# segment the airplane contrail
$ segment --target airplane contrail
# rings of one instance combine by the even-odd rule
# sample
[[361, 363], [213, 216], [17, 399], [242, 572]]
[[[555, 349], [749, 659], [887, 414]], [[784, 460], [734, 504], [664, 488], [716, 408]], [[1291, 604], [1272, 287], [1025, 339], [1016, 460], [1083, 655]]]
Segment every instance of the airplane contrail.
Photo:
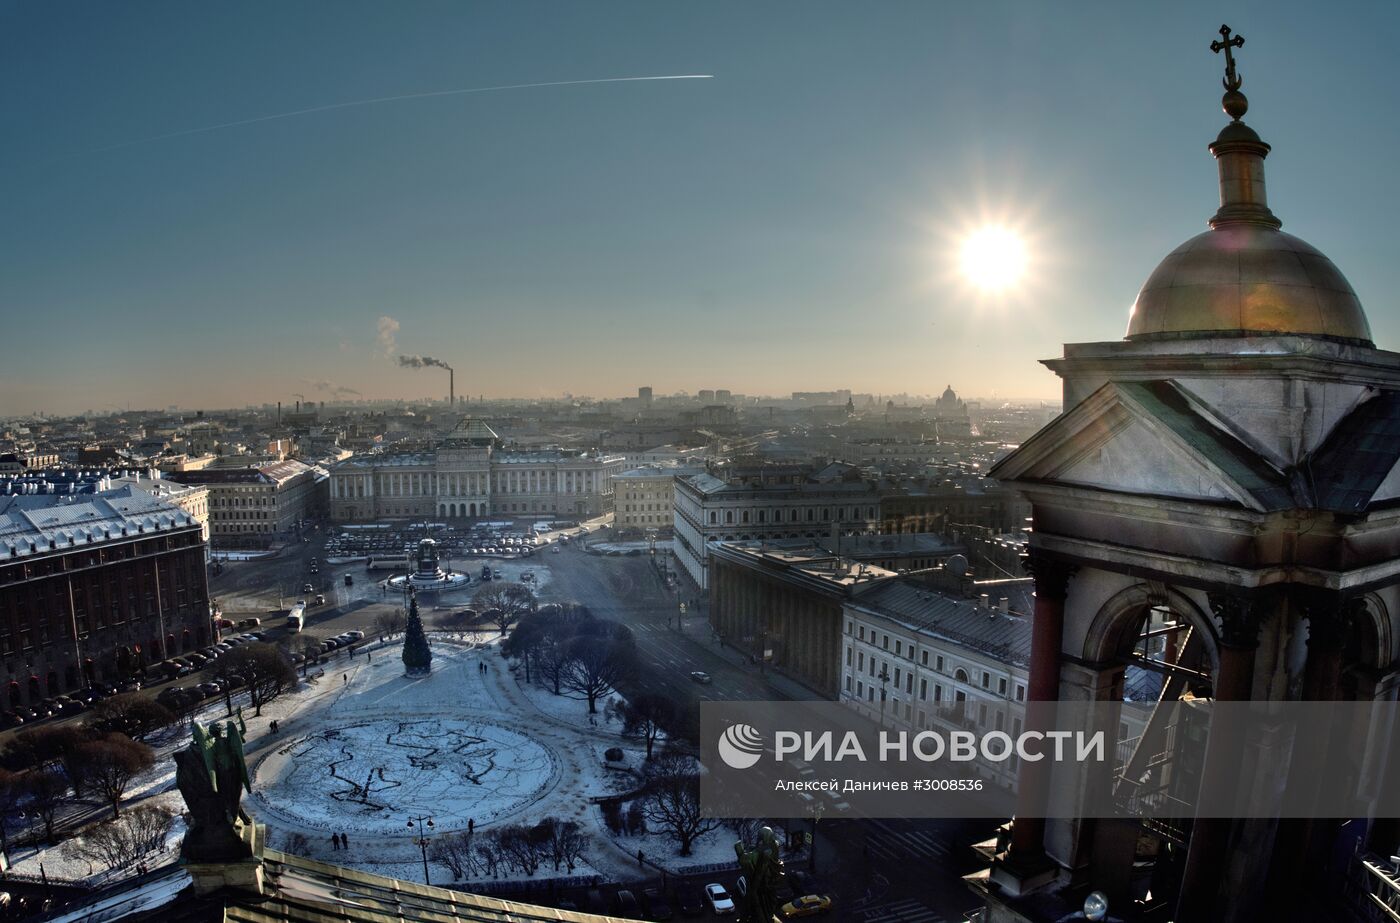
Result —
[[373, 98], [325, 105], [178, 131], [124, 142], [96, 149], [92, 152], [101, 152], [137, 145], [265, 122], [342, 109], [409, 100], [522, 89], [630, 82], [711, 79], [714, 75], [704, 74], [686, 75], [639, 76], [556, 81], [443, 90]]

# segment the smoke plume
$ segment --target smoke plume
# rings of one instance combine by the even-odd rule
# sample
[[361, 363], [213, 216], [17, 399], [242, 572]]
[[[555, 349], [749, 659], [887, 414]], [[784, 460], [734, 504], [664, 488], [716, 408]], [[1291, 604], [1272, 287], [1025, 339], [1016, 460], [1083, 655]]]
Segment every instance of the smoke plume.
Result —
[[444, 361], [426, 356], [415, 356], [399, 355], [398, 362], [401, 367], [423, 368], [428, 367], [440, 367], [451, 371], [453, 367]]

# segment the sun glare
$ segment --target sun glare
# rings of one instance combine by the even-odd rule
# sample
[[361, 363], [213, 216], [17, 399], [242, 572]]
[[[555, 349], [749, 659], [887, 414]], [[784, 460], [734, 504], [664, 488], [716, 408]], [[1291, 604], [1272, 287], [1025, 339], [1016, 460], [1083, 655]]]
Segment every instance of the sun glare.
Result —
[[971, 284], [984, 291], [991, 292], [1004, 291], [1018, 282], [1026, 271], [1027, 255], [1025, 243], [1017, 233], [1003, 226], [986, 226], [973, 231], [962, 243], [960, 254], [960, 265], [962, 273]]

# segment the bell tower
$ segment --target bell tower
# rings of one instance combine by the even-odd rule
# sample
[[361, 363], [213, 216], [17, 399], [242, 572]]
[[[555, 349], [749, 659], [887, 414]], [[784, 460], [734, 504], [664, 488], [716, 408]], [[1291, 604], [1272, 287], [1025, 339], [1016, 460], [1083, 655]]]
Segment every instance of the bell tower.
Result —
[[[1209, 148], [1219, 165], [1220, 203], [1207, 228], [1168, 255], [1142, 286], [1124, 340], [1066, 345], [1062, 356], [1045, 362], [1063, 381], [1065, 412], [992, 468], [991, 475], [1022, 492], [1034, 509], [1027, 566], [1036, 588], [1027, 730], [1050, 728], [1060, 702], [1140, 702], [1154, 708], [1146, 726], [1119, 742], [1121, 754], [1137, 754], [1150, 739], [1157, 759], [1181, 758], [1171, 743], [1197, 733], [1206, 738], [1204, 764], [1193, 768], [1196, 792], [1239, 780], [1251, 746], [1209, 719], [1211, 702], [1396, 701], [1400, 603], [1400, 354], [1376, 349], [1360, 301], [1332, 260], [1282, 228], [1266, 202], [1263, 165], [1270, 148], [1242, 119], [1247, 109], [1233, 52], [1245, 41], [1224, 26], [1212, 50], [1224, 53], [1226, 125]], [[968, 882], [987, 901], [987, 921], [1050, 921], [1077, 912], [1091, 891], [1107, 896], [1110, 920], [1217, 921], [1335, 918], [1309, 902], [1331, 900], [1342, 890], [1328, 857], [1374, 850], [1388, 857], [1400, 842], [1394, 822], [1368, 816], [1337, 824], [1191, 816], [1191, 792], [1133, 792], [1138, 796], [1182, 798], [1185, 816], [1172, 824], [1148, 817], [1106, 820], [1074, 815], [1088, 784], [1112, 784], [1115, 793], [1145, 784], [1134, 756], [1123, 756], [1110, 780], [1087, 781], [1046, 762], [1023, 762], [1019, 778], [1017, 816], [996, 843], [991, 868]], [[1351, 760], [1370, 769], [1362, 778], [1385, 779], [1389, 728]], [[1288, 779], [1288, 766], [1266, 761], [1244, 782], [1263, 796]]]

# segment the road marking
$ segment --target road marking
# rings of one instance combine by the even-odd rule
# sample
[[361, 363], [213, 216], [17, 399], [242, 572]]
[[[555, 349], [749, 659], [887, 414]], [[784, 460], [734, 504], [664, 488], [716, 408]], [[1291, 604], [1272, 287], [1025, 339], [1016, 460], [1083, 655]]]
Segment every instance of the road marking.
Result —
[[870, 908], [864, 911], [863, 916], [865, 923], [947, 923], [947, 918], [914, 899], [906, 899]]
[[932, 859], [941, 864], [946, 862], [950, 855], [948, 847], [931, 834], [923, 831], [905, 832], [896, 831], [883, 824], [875, 822], [875, 826], [882, 831], [880, 835], [869, 837], [867, 841], [872, 855], [883, 860], [890, 861], [900, 860], [912, 856], [927, 859]]

